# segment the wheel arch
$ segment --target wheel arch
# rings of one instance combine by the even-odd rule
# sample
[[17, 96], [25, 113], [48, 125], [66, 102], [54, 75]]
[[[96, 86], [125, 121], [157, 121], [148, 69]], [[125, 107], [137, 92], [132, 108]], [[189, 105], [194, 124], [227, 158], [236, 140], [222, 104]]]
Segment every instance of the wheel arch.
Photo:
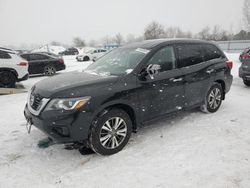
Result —
[[225, 99], [226, 87], [226, 85], [224, 81], [222, 80], [216, 80], [215, 83], [217, 83], [221, 85], [223, 92], [223, 101]]
[[116, 102], [118, 103], [114, 103], [103, 106], [99, 111], [98, 109], [97, 117], [101, 117], [102, 115], [106, 114], [108, 110], [115, 108], [117, 108], [125, 111], [129, 116], [132, 122], [133, 127], [132, 127], [134, 132], [136, 132], [138, 124], [138, 118], [137, 118], [135, 110], [128, 104], [120, 102]]
[[16, 70], [11, 68], [7, 68], [3, 67], [4, 68], [0, 68], [0, 72], [3, 71], [9, 71], [13, 73], [15, 76], [17, 80], [18, 78], [18, 74]]

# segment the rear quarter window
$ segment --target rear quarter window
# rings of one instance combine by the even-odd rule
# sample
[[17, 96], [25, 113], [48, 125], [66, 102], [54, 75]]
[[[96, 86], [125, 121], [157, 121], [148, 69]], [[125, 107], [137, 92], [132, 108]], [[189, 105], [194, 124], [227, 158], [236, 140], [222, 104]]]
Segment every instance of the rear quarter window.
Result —
[[203, 62], [204, 61], [201, 46], [200, 44], [182, 44], [177, 46], [177, 52], [179, 60], [178, 63], [178, 68], [186, 67], [198, 64]]
[[21, 54], [20, 56], [24, 59], [28, 61], [30, 60], [29, 55], [27, 54]]
[[0, 59], [11, 59], [11, 57], [7, 52], [1, 51], [0, 52]]
[[202, 46], [204, 50], [204, 60], [207, 61], [213, 60], [215, 59], [222, 58], [226, 57], [224, 55], [219, 48], [211, 44], [203, 44]]

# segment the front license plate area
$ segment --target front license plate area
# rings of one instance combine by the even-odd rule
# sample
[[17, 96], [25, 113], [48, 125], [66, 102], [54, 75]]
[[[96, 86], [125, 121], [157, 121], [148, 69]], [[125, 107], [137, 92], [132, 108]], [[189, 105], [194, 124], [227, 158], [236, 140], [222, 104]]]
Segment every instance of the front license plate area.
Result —
[[26, 128], [28, 133], [29, 134], [30, 134], [33, 123], [31, 118], [27, 118]]

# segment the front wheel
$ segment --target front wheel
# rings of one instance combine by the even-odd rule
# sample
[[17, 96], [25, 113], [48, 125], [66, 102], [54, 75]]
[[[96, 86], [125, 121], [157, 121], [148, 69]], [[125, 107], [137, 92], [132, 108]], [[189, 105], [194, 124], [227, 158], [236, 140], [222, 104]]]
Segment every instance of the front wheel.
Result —
[[201, 107], [201, 111], [207, 113], [213, 113], [217, 111], [220, 107], [222, 102], [223, 96], [223, 91], [221, 85], [217, 83], [215, 83], [208, 91], [203, 105]]
[[244, 84], [249, 87], [250, 85], [250, 81], [248, 80], [243, 79]]
[[99, 154], [104, 155], [111, 155], [117, 153], [123, 149], [126, 144], [127, 144], [132, 132], [132, 122], [128, 114], [124, 111], [120, 109], [110, 109], [112, 110], [108, 110], [105, 114], [100, 117], [97, 118], [93, 123], [90, 134], [89, 142], [92, 149], [94, 151]]

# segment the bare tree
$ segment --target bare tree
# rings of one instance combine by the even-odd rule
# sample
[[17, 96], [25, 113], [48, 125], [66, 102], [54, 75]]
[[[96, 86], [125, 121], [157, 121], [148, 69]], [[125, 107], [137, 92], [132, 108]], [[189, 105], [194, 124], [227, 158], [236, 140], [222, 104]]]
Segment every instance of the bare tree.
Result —
[[243, 17], [247, 30], [250, 31], [250, 0], [244, 0], [243, 9]]
[[79, 37], [75, 37], [73, 40], [73, 43], [75, 47], [84, 47], [85, 45], [85, 41]]
[[61, 46], [62, 44], [61, 43], [56, 41], [54, 41], [50, 42], [51, 45], [56, 46]]
[[210, 40], [211, 35], [210, 32], [210, 28], [211, 27], [207, 26], [201, 30], [197, 35], [198, 38], [205, 40]]
[[90, 48], [91, 47], [95, 47], [96, 45], [96, 41], [95, 40], [91, 40], [89, 43]]
[[209, 39], [212, 40], [216, 41], [220, 40], [221, 36], [220, 36], [222, 32], [220, 26], [216, 25], [213, 27], [213, 29]]
[[149, 39], [157, 39], [163, 37], [165, 32], [164, 31], [164, 26], [163, 26], [157, 22], [153, 21], [155, 22], [152, 22], [145, 28], [144, 37], [146, 40]]
[[123, 41], [123, 36], [119, 33], [117, 34], [116, 34], [114, 38], [114, 42], [119, 45], [121, 45]]
[[126, 38], [125, 44], [126, 43], [139, 42], [144, 40], [143, 36], [135, 36], [132, 34], [128, 34]]

